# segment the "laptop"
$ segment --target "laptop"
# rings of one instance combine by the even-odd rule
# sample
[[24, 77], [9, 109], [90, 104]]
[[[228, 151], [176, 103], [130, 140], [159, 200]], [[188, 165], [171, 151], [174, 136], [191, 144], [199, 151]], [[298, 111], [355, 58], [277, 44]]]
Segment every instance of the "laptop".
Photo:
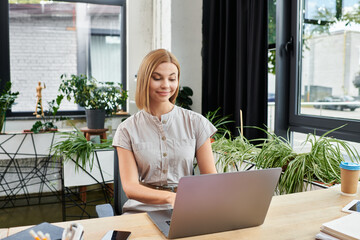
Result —
[[261, 225], [264, 221], [273, 195], [281, 173], [281, 168], [274, 168], [270, 169], [254, 170], [249, 171], [191, 176], [182, 177], [179, 182], [175, 201], [174, 208], [170, 210], [163, 210], [147, 212], [149, 217], [166, 237], [171, 239], [219, 232], [251, 227]]

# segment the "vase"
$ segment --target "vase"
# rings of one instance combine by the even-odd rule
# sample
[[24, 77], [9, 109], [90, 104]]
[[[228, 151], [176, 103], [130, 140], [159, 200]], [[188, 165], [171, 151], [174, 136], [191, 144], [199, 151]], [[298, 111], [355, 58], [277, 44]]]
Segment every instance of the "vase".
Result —
[[86, 117], [87, 125], [88, 129], [104, 129], [105, 121], [105, 110], [99, 109], [86, 109]]

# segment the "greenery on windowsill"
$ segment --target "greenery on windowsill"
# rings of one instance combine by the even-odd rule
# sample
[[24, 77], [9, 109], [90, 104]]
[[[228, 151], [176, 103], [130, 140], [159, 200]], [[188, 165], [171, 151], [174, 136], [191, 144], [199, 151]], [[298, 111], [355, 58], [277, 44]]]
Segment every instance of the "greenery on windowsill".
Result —
[[69, 118], [63, 117], [57, 117], [56, 115], [60, 106], [61, 103], [64, 97], [63, 95], [58, 95], [56, 99], [48, 102], [49, 109], [43, 113], [45, 114], [41, 116], [41, 105], [39, 101], [38, 106], [38, 110], [37, 110], [42, 120], [41, 121], [37, 121], [35, 122], [30, 130], [31, 132], [35, 133], [51, 131], [57, 131], [58, 128], [54, 123], [61, 120], [65, 120]]
[[115, 84], [114, 82], [100, 82], [95, 79], [96, 78], [88, 77], [85, 75], [71, 75], [69, 79], [65, 73], [61, 77], [61, 83], [59, 87], [59, 91], [65, 96], [68, 101], [74, 100], [74, 103], [78, 104], [86, 109], [100, 109], [105, 110], [106, 113], [110, 115], [118, 111], [121, 106], [126, 103], [128, 96], [127, 92], [120, 83]]
[[254, 141], [262, 140], [262, 143], [255, 145], [250, 141], [241, 136], [232, 139], [225, 135], [221, 138], [215, 141], [212, 145], [214, 152], [219, 153], [218, 156], [217, 166], [221, 167], [224, 172], [238, 170], [245, 165], [253, 164], [258, 168], [271, 168], [280, 167], [284, 171], [280, 178], [278, 188], [278, 193], [283, 194], [305, 191], [313, 181], [318, 181], [327, 184], [333, 184], [340, 183], [340, 164], [344, 159], [344, 152], [352, 162], [360, 162], [360, 157], [356, 149], [346, 142], [342, 140], [330, 137], [331, 133], [341, 128], [340, 127], [327, 132], [319, 137], [313, 133], [309, 133], [302, 145], [311, 145], [310, 151], [302, 153], [298, 153], [294, 151], [288, 139], [285, 139], [258, 127], [256, 128], [267, 133], [267, 139], [255, 139]]
[[[11, 92], [11, 82], [6, 82], [4, 87], [0, 93], [0, 133], [1, 133], [6, 116], [6, 111], [11, 108], [12, 105], [15, 104], [15, 101], [17, 97], [19, 94], [19, 92]], [[1, 78], [0, 80], [1, 82]]]

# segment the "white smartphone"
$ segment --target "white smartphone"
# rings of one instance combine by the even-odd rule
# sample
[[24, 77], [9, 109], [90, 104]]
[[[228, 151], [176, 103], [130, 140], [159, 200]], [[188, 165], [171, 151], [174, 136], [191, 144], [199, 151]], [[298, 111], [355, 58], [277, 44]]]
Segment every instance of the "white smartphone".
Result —
[[103, 240], [127, 240], [131, 233], [132, 232], [126, 231], [121, 231], [111, 230], [106, 233], [102, 239]]
[[351, 213], [356, 212], [360, 213], [360, 200], [352, 200], [350, 203], [345, 206], [342, 210], [344, 212]]

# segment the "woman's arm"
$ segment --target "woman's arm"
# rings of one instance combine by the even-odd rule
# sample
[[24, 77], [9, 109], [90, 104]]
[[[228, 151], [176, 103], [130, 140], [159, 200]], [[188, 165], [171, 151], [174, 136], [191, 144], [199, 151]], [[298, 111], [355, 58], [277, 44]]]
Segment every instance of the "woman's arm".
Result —
[[133, 199], [144, 203], [151, 204], [170, 204], [174, 207], [175, 198], [176, 194], [172, 192], [168, 191], [152, 189], [142, 185], [139, 182], [139, 178], [138, 171], [135, 159], [133, 153], [129, 150], [118, 147], [116, 147], [118, 155], [119, 163], [120, 175], [123, 188], [125, 193], [129, 199]]
[[200, 173], [203, 174], [217, 173], [217, 172], [214, 161], [213, 154], [211, 146], [210, 138], [208, 139], [207, 139], [203, 145], [197, 150], [196, 155], [197, 162], [200, 170]]

